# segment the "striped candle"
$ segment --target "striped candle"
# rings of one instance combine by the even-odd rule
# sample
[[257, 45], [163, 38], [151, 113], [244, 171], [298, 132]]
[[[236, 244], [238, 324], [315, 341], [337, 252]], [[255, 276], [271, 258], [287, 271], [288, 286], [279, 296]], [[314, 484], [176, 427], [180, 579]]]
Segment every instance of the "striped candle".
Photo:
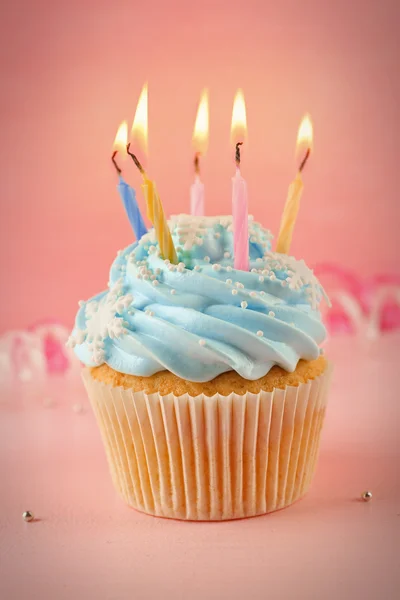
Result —
[[143, 173], [143, 183], [142, 187], [146, 201], [148, 217], [151, 221], [153, 223], [162, 258], [169, 259], [171, 263], [176, 264], [178, 263], [177, 255], [169, 228], [164, 213], [162, 204], [156, 189], [155, 183], [149, 179]]

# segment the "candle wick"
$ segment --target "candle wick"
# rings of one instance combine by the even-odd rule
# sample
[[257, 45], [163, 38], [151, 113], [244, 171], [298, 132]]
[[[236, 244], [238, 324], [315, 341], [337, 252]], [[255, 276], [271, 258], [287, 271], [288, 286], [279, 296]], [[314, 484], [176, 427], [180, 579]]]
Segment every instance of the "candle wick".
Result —
[[300, 174], [303, 170], [307, 162], [310, 155], [310, 148], [308, 148], [304, 157], [299, 167], [299, 172]]
[[196, 175], [200, 175], [200, 165], [199, 161], [201, 154], [200, 152], [196, 152], [194, 158], [194, 170]]
[[135, 155], [131, 152], [130, 151], [130, 142], [127, 146], [127, 152], [132, 159], [138, 169], [143, 176], [145, 173], [145, 172], [141, 164]]
[[237, 168], [239, 169], [241, 160], [240, 150], [240, 146], [244, 143], [242, 142], [238, 142], [237, 144], [236, 142], [236, 147], [235, 160]]
[[115, 158], [118, 153], [118, 151], [114, 151], [112, 155], [111, 159], [118, 174], [119, 175], [121, 175], [122, 171], [118, 165], [115, 159]]

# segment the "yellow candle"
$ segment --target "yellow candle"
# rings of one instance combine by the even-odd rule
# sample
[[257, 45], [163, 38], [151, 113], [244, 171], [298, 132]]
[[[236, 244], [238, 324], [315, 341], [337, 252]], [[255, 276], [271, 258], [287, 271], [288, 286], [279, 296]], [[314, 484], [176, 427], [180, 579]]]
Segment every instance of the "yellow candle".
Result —
[[156, 189], [155, 183], [149, 179], [144, 173], [143, 176], [143, 180], [144, 182], [142, 186], [147, 206], [147, 216], [153, 224], [158, 242], [162, 258], [169, 259], [171, 263], [176, 264], [178, 263], [177, 255], [167, 221], [165, 217], [162, 204]]
[[287, 198], [282, 216], [276, 249], [276, 252], [289, 254], [293, 233], [299, 209], [301, 196], [303, 191], [303, 183], [301, 173], [311, 152], [312, 142], [312, 124], [309, 116], [305, 116], [302, 121], [298, 132], [297, 141], [297, 149], [306, 145], [306, 153], [298, 172], [294, 180], [289, 187]]
[[[178, 260], [176, 252], [164, 212], [162, 204], [156, 189], [155, 183], [148, 178], [142, 166], [136, 156], [130, 150], [131, 144], [128, 144], [127, 150], [143, 177], [143, 183], [142, 187], [146, 202], [147, 210], [147, 214], [154, 227], [157, 241], [158, 241], [161, 255], [164, 259], [169, 259], [171, 263], [177, 264]], [[148, 101], [147, 84], [144, 84], [138, 103], [132, 127], [131, 138], [139, 146], [145, 154], [147, 153], [148, 135]]]
[[277, 244], [276, 251], [280, 253], [288, 254], [290, 247], [294, 228], [300, 204], [300, 201], [303, 189], [303, 183], [300, 172], [299, 172], [294, 180], [290, 185], [286, 202], [281, 221]]

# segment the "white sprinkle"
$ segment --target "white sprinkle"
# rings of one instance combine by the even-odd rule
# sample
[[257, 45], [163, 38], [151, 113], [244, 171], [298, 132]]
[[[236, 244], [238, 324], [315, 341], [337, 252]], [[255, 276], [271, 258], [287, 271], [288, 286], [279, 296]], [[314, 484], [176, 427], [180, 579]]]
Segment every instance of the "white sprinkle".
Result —
[[138, 279], [142, 279], [142, 275], [141, 274], [137, 274], [136, 276]]
[[263, 332], [264, 331], [258, 330], [257, 332], [257, 336], [262, 337], [264, 335]]
[[210, 262], [210, 257], [208, 256], [204, 256], [204, 261], [208, 263]]
[[285, 281], [281, 281], [282, 288], [283, 286], [284, 288], [287, 284], [287, 282]]
[[253, 273], [257, 273], [258, 272], [256, 268], [252, 268], [251, 271]]
[[252, 243], [256, 243], [257, 240], [256, 240], [255, 236], [252, 236], [251, 235], [250, 240]]
[[241, 306], [243, 309], [247, 308], [248, 304], [246, 301], [242, 301], [241, 304]]
[[216, 265], [215, 263], [212, 267], [214, 271], [219, 271], [221, 269], [221, 265], [216, 263]]
[[198, 246], [202, 246], [204, 242], [204, 240], [200, 238], [196, 238], [196, 242]]
[[149, 275], [145, 274], [144, 276], [143, 274], [143, 279], [145, 280], [149, 280]]
[[159, 281], [155, 279], [152, 283], [154, 285], [152, 286], [157, 286], [159, 285]]
[[224, 256], [225, 258], [229, 258], [230, 257], [230, 253], [231, 252], [228, 251], [224, 252]]
[[204, 346], [206, 343], [207, 342], [203, 339], [201, 339], [198, 341], [199, 345]]
[[226, 283], [230, 285], [232, 284], [232, 279], [226, 279]]
[[149, 316], [149, 317], [153, 317], [154, 316], [154, 312], [150, 310], [147, 309], [145, 312], [145, 314]]
[[257, 259], [256, 257], [256, 262], [263, 262], [263, 258], [259, 257]]
[[229, 273], [230, 272], [232, 271], [232, 267], [231, 266], [227, 266], [226, 269]]
[[81, 307], [85, 305], [85, 302], [82, 300], [81, 299], [78, 303], [79, 306]]
[[150, 278], [153, 282], [156, 278], [156, 275], [151, 275]]
[[183, 273], [185, 269], [183, 268], [185, 267], [179, 266], [178, 265], [177, 270], [178, 272]]
[[273, 311], [269, 311], [268, 315], [271, 317], [275, 317], [275, 313]]
[[264, 282], [264, 276], [260, 275], [262, 276], [258, 276], [260, 277], [258, 278], [260, 282]]
[[273, 272], [270, 276], [270, 280], [275, 280], [276, 278], [275, 274]]
[[236, 287], [242, 289], [244, 288], [244, 285], [243, 284], [239, 282], [235, 282]]
[[265, 292], [264, 291], [260, 291], [260, 295], [263, 296], [265, 295]]
[[221, 235], [219, 232], [215, 232], [214, 236], [216, 236], [214, 237], [218, 239], [222, 236]]
[[169, 259], [165, 259], [164, 262], [166, 265], [170, 264], [170, 260]]
[[118, 250], [117, 253], [118, 258], [120, 255], [121, 257], [122, 251], [122, 250]]
[[178, 268], [179, 267], [185, 268], [185, 263], [181, 262], [179, 262], [178, 264]]
[[199, 271], [200, 270], [200, 266], [199, 265], [195, 265], [194, 270]]
[[250, 294], [251, 297], [256, 297], [256, 292], [255, 291], [251, 291]]
[[238, 291], [235, 289], [232, 290], [232, 295], [237, 295]]
[[176, 294], [176, 290], [175, 289], [171, 289], [170, 292], [171, 295], [175, 295]]
[[156, 268], [155, 271], [156, 275], [160, 274], [161, 273], [161, 269], [160, 268]]

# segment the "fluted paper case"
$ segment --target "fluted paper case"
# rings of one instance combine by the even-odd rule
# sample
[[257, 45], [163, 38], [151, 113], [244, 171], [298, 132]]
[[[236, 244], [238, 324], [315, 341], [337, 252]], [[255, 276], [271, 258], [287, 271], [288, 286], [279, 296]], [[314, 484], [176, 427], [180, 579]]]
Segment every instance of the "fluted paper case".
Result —
[[102, 436], [114, 485], [128, 505], [140, 511], [157, 516], [188, 520], [227, 520], [260, 515], [288, 506], [305, 494], [310, 486], [317, 460], [321, 429], [324, 420], [331, 369], [330, 364], [323, 374], [315, 379], [296, 387], [276, 388], [271, 392], [205, 396], [192, 397], [186, 394], [181, 396], [138, 393], [105, 384], [93, 379], [88, 368], [83, 371], [83, 378]]

